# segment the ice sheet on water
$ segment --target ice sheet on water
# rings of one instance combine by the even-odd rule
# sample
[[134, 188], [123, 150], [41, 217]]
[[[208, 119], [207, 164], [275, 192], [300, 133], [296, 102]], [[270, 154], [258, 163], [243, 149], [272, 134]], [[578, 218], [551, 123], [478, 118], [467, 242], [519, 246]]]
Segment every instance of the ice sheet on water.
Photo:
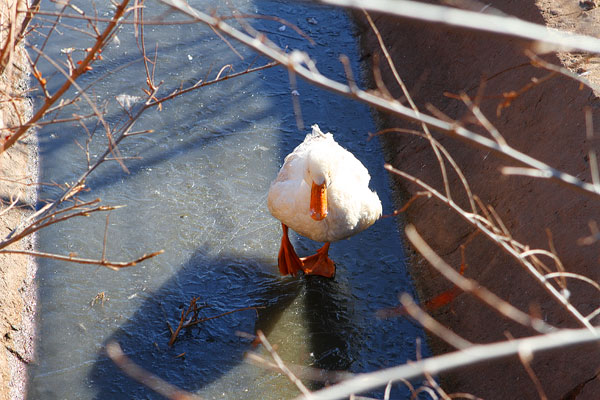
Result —
[[131, 109], [132, 106], [136, 103], [140, 101], [141, 101], [141, 97], [137, 96], [134, 96], [126, 94], [120, 94], [115, 97], [117, 101], [123, 108], [127, 109]]

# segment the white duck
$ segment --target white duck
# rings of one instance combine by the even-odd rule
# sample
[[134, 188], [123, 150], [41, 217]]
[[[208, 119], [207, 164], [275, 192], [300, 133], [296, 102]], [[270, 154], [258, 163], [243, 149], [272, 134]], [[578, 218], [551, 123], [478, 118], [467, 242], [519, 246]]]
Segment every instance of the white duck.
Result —
[[[272, 215], [282, 222], [283, 234], [278, 260], [279, 269], [282, 275], [295, 274], [301, 268], [305, 273], [330, 277], [335, 276], [335, 265], [328, 255], [329, 243], [347, 238], [371, 226], [382, 215], [382, 206], [377, 194], [369, 189], [370, 176], [366, 168], [348, 151], [335, 142], [331, 133], [324, 134], [315, 123], [303, 142], [298, 146], [285, 158], [284, 163], [276, 178], [272, 183], [268, 195], [268, 207]], [[302, 235], [316, 241], [325, 242], [324, 246], [314, 255], [300, 259], [288, 239], [288, 227]]]

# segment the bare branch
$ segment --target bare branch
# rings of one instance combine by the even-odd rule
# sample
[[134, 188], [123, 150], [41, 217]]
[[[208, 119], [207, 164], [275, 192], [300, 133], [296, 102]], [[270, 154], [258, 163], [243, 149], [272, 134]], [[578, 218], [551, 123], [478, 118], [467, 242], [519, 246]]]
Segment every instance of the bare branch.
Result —
[[514, 307], [474, 281], [464, 277], [457, 272], [435, 253], [421, 237], [413, 226], [409, 225], [405, 230], [408, 238], [415, 247], [431, 265], [447, 279], [463, 291], [471, 293], [502, 315], [524, 326], [530, 327], [539, 332], [543, 333], [555, 330], [555, 328], [541, 320], [530, 316]]
[[575, 34], [547, 28], [546, 26], [524, 21], [515, 17], [481, 13], [454, 8], [405, 0], [321, 0], [322, 2], [333, 5], [357, 8], [431, 22], [438, 23], [521, 38], [537, 42], [537, 50], [544, 52], [563, 50], [579, 50], [600, 53], [600, 40], [590, 36]]
[[[563, 349], [567, 347], [600, 341], [600, 328], [591, 329], [565, 329], [543, 335], [489, 344], [472, 346], [466, 349], [399, 366], [364, 374], [360, 374], [353, 378], [335, 385], [311, 393], [311, 399], [320, 400], [344, 399], [353, 394], [370, 390], [387, 385], [391, 381], [396, 382], [404, 379], [408, 380], [423, 376], [427, 373], [432, 375], [469, 365], [473, 365], [494, 360], [518, 355], [523, 349], [527, 349], [533, 354], [558, 348]], [[308, 399], [309, 397], [302, 396], [297, 399]]]
[[286, 374], [292, 383], [294, 383], [307, 399], [312, 399], [311, 394], [306, 387], [284, 363], [280, 357], [270, 344], [266, 337], [262, 331], [258, 330], [257, 335], [259, 339], [265, 348], [269, 352], [279, 368], [282, 372]]
[[441, 324], [430, 316], [415, 303], [410, 295], [404, 293], [399, 300], [407, 312], [425, 328], [447, 343], [457, 349], [464, 349], [473, 345], [472, 343], [456, 334], [451, 330]]
[[[490, 223], [482, 223], [482, 217], [466, 212], [452, 201], [448, 199], [432, 187], [419, 179], [403, 171], [398, 170], [386, 163], [385, 168], [389, 171], [403, 177], [425, 189], [460, 215], [464, 220], [478, 229], [486, 236], [495, 242], [501, 248], [521, 264], [537, 281], [541, 283], [543, 288], [554, 298], [581, 324], [590, 329], [594, 329], [589, 322], [556, 288], [544, 279], [543, 275], [528, 259], [521, 257], [519, 250], [515, 248], [516, 242], [504, 236], [498, 235], [494, 230], [490, 230]], [[544, 329], [545, 324], [538, 327], [538, 329]]]
[[[107, 39], [113, 34], [113, 30], [117, 27], [119, 21], [125, 12], [129, 0], [123, 0], [123, 2], [117, 6], [113, 17], [102, 33], [98, 38], [82, 62], [70, 75], [70, 79], [67, 79], [64, 83], [51, 97], [47, 99], [31, 118], [26, 125], [20, 128], [3, 143], [0, 148], [0, 154], [10, 147], [25, 134], [29, 129], [25, 126], [30, 126], [34, 124], [43, 117], [51, 106], [62, 97], [65, 92], [69, 89], [74, 81], [88, 70], [89, 65], [95, 58], [98, 52], [105, 44]], [[43, 52], [43, 48], [39, 51]]]
[[[519, 358], [527, 373], [534, 384], [535, 387], [541, 400], [546, 400], [548, 399], [545, 393], [542, 385], [539, 379], [531, 366], [531, 362], [533, 359], [533, 355], [531, 351], [526, 347], [522, 347], [518, 352]], [[513, 340], [513, 338], [510, 339]]]
[[543, 68], [550, 71], [554, 71], [574, 80], [580, 82], [580, 88], [582, 84], [592, 89], [597, 92], [600, 92], [600, 87], [594, 84], [581, 75], [576, 73], [572, 72], [566, 68], [550, 63], [544, 60], [538, 56], [530, 50], [526, 49], [524, 53], [527, 57], [531, 59], [531, 63], [534, 67], [538, 67]]
[[190, 301], [189, 307], [185, 310], [182, 310], [179, 323], [177, 328], [174, 331], [168, 323], [171, 333], [171, 337], [168, 343], [169, 347], [173, 346], [181, 330], [187, 328], [191, 327], [210, 320], [220, 318], [233, 313], [249, 310], [254, 310], [258, 315], [258, 310], [265, 307], [252, 306], [240, 308], [228, 311], [214, 316], [202, 318], [199, 317], [199, 311], [208, 306], [199, 306], [196, 304], [200, 297], [193, 297]]
[[[280, 63], [288, 68], [291, 76], [298, 75], [317, 86], [325, 88], [333, 92], [355, 99], [379, 109], [405, 119], [425, 124], [449, 136], [463, 141], [474, 147], [490, 152], [504, 159], [509, 160], [541, 172], [539, 177], [546, 178], [576, 191], [598, 199], [600, 195], [594, 185], [584, 182], [572, 175], [565, 173], [511, 147], [499, 145], [496, 141], [483, 136], [456, 124], [426, 115], [418, 113], [396, 101], [377, 94], [361, 90], [353, 90], [347, 85], [335, 81], [324, 76], [312, 67], [315, 63], [304, 53], [296, 50], [287, 55], [283, 50], [268, 45], [255, 38], [245, 34], [227, 24], [217, 17], [212, 17], [193, 8], [181, 0], [160, 0], [164, 3], [204, 23], [217, 29], [266, 56]], [[421, 6], [438, 7], [420, 3], [413, 3]], [[598, 44], [600, 50], [600, 40], [589, 38]], [[478, 17], [485, 14], [474, 13]], [[553, 31], [547, 31], [544, 26], [545, 34]], [[457, 11], [466, 12], [460, 10], [450, 9]]]
[[69, 255], [69, 256], [33, 251], [21, 250], [1, 249], [0, 254], [23, 254], [37, 257], [46, 258], [76, 263], [103, 266], [115, 270], [133, 266], [141, 262], [158, 255], [164, 253], [164, 250], [160, 250], [152, 253], [142, 255], [142, 256], [134, 260], [126, 262], [114, 262], [102, 259], [92, 259], [80, 258]]
[[[383, 53], [397, 83], [401, 88], [411, 108], [418, 117], [420, 113], [407, 88], [400, 76], [393, 62], [381, 35], [374, 22], [366, 10], [362, 9], [370, 25], [378, 40], [379, 45]], [[426, 138], [431, 142], [431, 145], [439, 164], [445, 191], [447, 197], [451, 199], [450, 185], [448, 179], [447, 171], [439, 150], [435, 143], [433, 143], [433, 138], [427, 126], [424, 122], [421, 122], [421, 126]]]
[[155, 375], [147, 371], [130, 360], [123, 352], [118, 343], [113, 341], [106, 344], [106, 352], [111, 360], [128, 376], [146, 386], [152, 390], [168, 399], [175, 400], [201, 400], [202, 398], [196, 395], [186, 392], [167, 382]]

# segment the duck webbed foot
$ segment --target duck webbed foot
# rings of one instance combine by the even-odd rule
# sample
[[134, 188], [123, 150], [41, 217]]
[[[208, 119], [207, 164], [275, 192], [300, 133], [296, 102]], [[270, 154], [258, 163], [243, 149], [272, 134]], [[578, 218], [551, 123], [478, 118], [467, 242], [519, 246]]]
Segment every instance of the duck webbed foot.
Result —
[[278, 264], [279, 270], [282, 275], [286, 275], [290, 274], [295, 277], [298, 271], [298, 270], [302, 269], [302, 262], [295, 251], [289, 239], [288, 234], [288, 227], [282, 223], [283, 233], [280, 250], [278, 257]]
[[323, 276], [329, 278], [334, 278], [336, 269], [334, 263], [328, 256], [328, 251], [330, 244], [328, 241], [324, 246], [317, 251], [317, 253], [311, 256], [302, 258], [300, 259], [302, 263], [302, 269], [306, 275], [318, 275]]

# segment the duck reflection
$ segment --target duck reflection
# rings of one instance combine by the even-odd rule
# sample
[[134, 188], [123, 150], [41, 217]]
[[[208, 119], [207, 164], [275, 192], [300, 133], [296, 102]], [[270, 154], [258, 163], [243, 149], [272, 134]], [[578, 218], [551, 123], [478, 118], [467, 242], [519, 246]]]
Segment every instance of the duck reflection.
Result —
[[[304, 313], [310, 339], [309, 343], [313, 367], [330, 371], [346, 371], [351, 370], [356, 357], [354, 353], [359, 347], [357, 346], [358, 328], [354, 322], [354, 311], [349, 301], [349, 289], [345, 282], [339, 279], [333, 280], [315, 276], [307, 276], [303, 277], [304, 285]], [[313, 384], [313, 389], [317, 389], [330, 382], [323, 382]]]

